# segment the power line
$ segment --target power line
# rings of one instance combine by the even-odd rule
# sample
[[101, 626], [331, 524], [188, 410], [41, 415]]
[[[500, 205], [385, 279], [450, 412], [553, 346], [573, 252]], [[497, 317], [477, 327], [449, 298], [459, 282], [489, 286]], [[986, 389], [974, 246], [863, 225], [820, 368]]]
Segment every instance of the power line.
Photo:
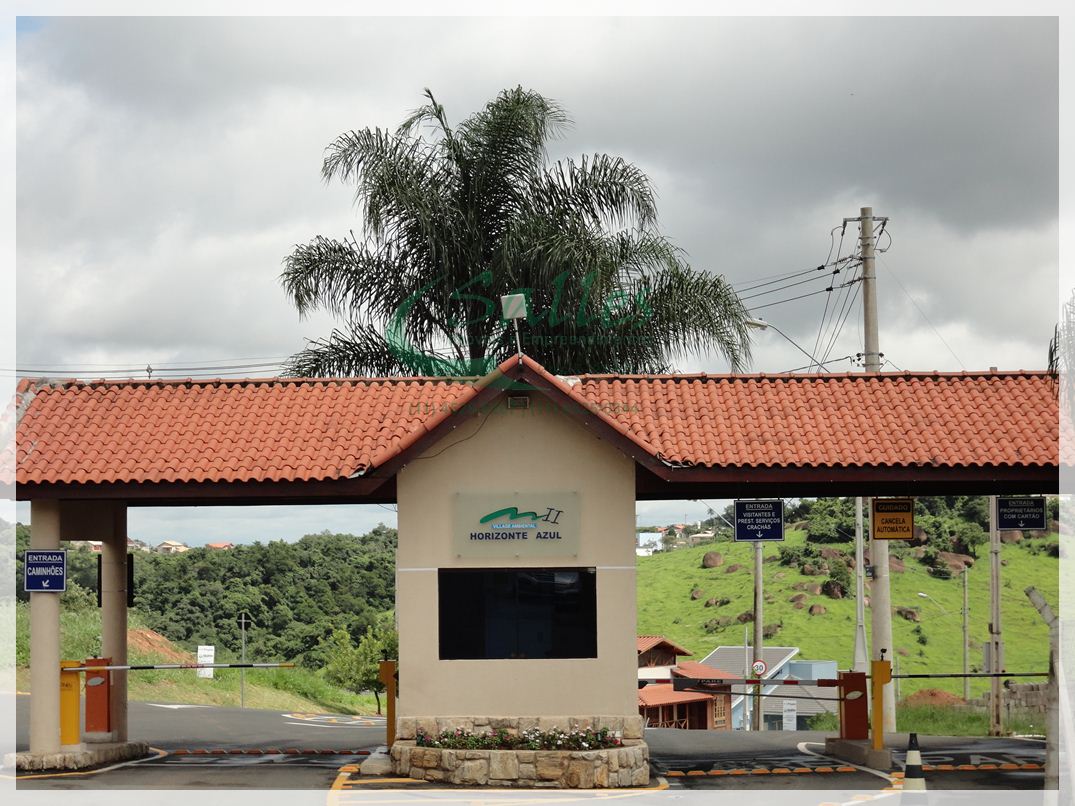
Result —
[[[816, 356], [821, 343], [822, 334], [824, 331], [831, 301], [831, 291], [826, 297], [825, 307], [821, 319], [812, 354]], [[828, 262], [831, 258], [833, 249], [835, 245], [835, 240], [834, 235], [836, 230], [840, 229], [841, 235], [838, 247], [835, 247], [838, 262], [842, 253], [842, 248], [847, 227], [838, 225], [830, 230], [830, 250], [825, 262]]]
[[750, 309], [753, 312], [769, 307], [818, 295], [819, 294], [830, 292], [835, 289], [850, 286], [860, 282], [862, 278], [857, 278], [845, 283], [805, 294], [754, 307]]
[[798, 372], [805, 370], [810, 370], [816, 366], [820, 367], [846, 360], [854, 360], [857, 356], [849, 354], [845, 356], [824, 361], [819, 363], [817, 362], [804, 366], [782, 371], [780, 374], [786, 374]]

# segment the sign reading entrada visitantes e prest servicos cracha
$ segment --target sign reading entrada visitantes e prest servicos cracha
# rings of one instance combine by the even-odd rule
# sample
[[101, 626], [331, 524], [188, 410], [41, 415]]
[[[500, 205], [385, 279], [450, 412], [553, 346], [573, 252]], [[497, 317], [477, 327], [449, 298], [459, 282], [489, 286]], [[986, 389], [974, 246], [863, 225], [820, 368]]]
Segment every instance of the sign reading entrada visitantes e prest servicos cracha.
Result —
[[784, 540], [783, 502], [780, 498], [770, 500], [736, 500], [734, 504], [735, 538], [736, 542], [778, 542]]
[[567, 557], [577, 555], [579, 548], [579, 497], [577, 492], [472, 494], [456, 493], [455, 500], [453, 547], [458, 557], [502, 557], [506, 558]]
[[64, 592], [66, 587], [66, 550], [58, 549], [54, 550], [25, 550], [24, 555], [24, 590], [28, 592]]

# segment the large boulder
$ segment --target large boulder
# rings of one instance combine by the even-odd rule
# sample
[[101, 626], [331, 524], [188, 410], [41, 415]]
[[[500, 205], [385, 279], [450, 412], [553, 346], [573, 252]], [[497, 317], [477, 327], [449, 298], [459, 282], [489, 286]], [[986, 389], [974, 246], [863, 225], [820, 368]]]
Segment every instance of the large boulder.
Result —
[[805, 588], [806, 592], [812, 595], [817, 595], [821, 594], [822, 590], [822, 585], [817, 583], [808, 583]]
[[921, 616], [920, 611], [916, 608], [900, 606], [896, 608], [896, 614], [906, 620], [917, 623], [921, 621]]
[[1003, 530], [998, 534], [1002, 543], [1011, 544], [1023, 542], [1023, 533], [1019, 530]]
[[892, 555], [889, 555], [889, 570], [893, 573], [901, 573], [905, 572], [905, 565], [902, 559]]
[[726, 573], [733, 573], [738, 571], [743, 567], [739, 564], [732, 564], [726, 568]]
[[763, 626], [763, 638], [768, 639], [773, 638], [779, 631], [782, 627], [782, 622], [772, 623]]
[[938, 563], [948, 567], [951, 572], [956, 573], [960, 573], [966, 568], [974, 564], [974, 559], [968, 555], [964, 554], [949, 552], [937, 552], [937, 559]]
[[721, 566], [724, 561], [723, 555], [715, 551], [708, 551], [703, 555], [702, 562], [702, 568], [712, 568]]
[[739, 623], [747, 623], [753, 621], [753, 611], [745, 611], [736, 617], [736, 619]]
[[828, 611], [823, 605], [819, 604], [813, 604], [809, 609], [808, 613], [812, 616], [824, 615]]
[[799, 602], [805, 600], [807, 597], [805, 593], [798, 593], [790, 597], [789, 601], [793, 603]]
[[694, 588], [690, 594], [690, 600], [696, 600], [702, 598], [704, 592], [699, 588]]

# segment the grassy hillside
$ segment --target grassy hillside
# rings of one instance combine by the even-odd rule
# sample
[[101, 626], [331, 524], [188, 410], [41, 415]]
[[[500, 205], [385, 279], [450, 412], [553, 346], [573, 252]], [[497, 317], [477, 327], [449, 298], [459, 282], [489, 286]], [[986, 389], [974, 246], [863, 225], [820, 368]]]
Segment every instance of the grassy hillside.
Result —
[[[307, 668], [248, 670], [246, 674], [245, 703], [247, 707], [285, 711], [351, 713], [373, 713], [375, 709], [373, 695], [357, 695], [328, 684], [320, 675]], [[230, 706], [238, 706], [240, 702], [240, 672], [236, 670], [216, 670], [214, 679], [199, 679], [194, 670], [153, 670], [133, 672], [129, 674], [129, 696], [131, 700]], [[150, 664], [196, 662], [195, 656], [146, 627], [137, 611], [130, 611], [128, 639], [129, 663], [134, 664]], [[71, 659], [82, 659], [96, 655], [100, 646], [100, 613], [95, 607], [63, 610], [61, 617], [61, 657]], [[29, 691], [29, 610], [25, 603], [16, 604], [16, 682], [19, 691]], [[217, 662], [239, 660], [218, 646]]]
[[[692, 650], [698, 660], [717, 645], [742, 645], [746, 625], [736, 623], [711, 632], [703, 625], [721, 616], [735, 617], [753, 607], [752, 545], [719, 542], [638, 559], [638, 633], [662, 634]], [[921, 617], [918, 625], [897, 616], [892, 620], [901, 673], [960, 672], [962, 668], [961, 614], [963, 582], [957, 577], [946, 580], [931, 576], [923, 565], [907, 556], [904, 571], [891, 573], [892, 605], [918, 608]], [[782, 622], [782, 628], [766, 643], [800, 647], [802, 659], [835, 659], [841, 668], [849, 668], [853, 653], [855, 610], [854, 598], [835, 600], [823, 595], [807, 595], [804, 609], [795, 609], [789, 598], [800, 592], [791, 587], [799, 582], [821, 584], [828, 576], [805, 576], [796, 568], [771, 561], [764, 564], [765, 592], [775, 598], [764, 606], [764, 624]], [[1008, 671], [1046, 671], [1048, 630], [1022, 591], [1033, 584], [1054, 607], [1058, 607], [1059, 559], [1034, 551], [1040, 542], [1004, 545], [1002, 551], [1002, 623]], [[982, 643], [988, 640], [990, 562], [984, 551], [969, 573], [971, 671], [982, 664]], [[901, 683], [901, 697], [926, 686], [962, 693], [961, 680], [920, 681], [912, 680]], [[703, 555], [710, 550], [722, 553], [724, 564], [712, 569], [701, 568]], [[788, 531], [787, 544], [804, 544], [805, 532]], [[986, 692], [989, 683], [974, 681], [971, 696]], [[730, 598], [725, 606], [704, 607], [706, 599]], [[812, 604], [822, 604], [828, 612], [812, 617], [807, 613]], [[777, 546], [765, 546], [765, 557], [777, 556]], [[689, 594], [697, 586], [704, 594], [694, 601]], [[853, 543], [833, 546], [853, 553]], [[939, 605], [917, 595], [919, 591], [929, 594]], [[739, 564], [739, 570], [728, 574], [729, 567]], [[867, 608], [866, 627], [869, 633], [870, 614]]]

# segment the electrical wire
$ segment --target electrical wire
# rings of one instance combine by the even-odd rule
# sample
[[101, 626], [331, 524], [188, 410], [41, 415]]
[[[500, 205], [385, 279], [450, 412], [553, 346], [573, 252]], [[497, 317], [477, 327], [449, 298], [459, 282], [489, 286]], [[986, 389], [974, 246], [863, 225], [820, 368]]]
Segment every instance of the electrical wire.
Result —
[[756, 311], [782, 304], [814, 296], [832, 291], [835, 288], [842, 288], [856, 284], [860, 282], [862, 278], [855, 278], [849, 282], [808, 293], [751, 308], [748, 310]]
[[783, 371], [777, 374], [786, 374], [798, 372], [802, 372], [804, 370], [812, 370], [813, 367], [817, 366], [822, 367], [831, 364], [846, 360], [854, 360], [857, 356], [849, 354], [845, 356], [828, 360], [820, 363], [812, 363], [812, 364]]
[[[824, 332], [830, 304], [832, 300], [831, 291], [826, 297], [825, 307], [820, 321], [817, 335], [815, 339], [815, 344], [811, 354], [816, 356], [821, 343], [822, 333]], [[837, 229], [841, 229], [841, 235], [838, 248], [836, 246], [837, 261], [840, 260], [846, 230], [846, 226], [835, 226], [830, 232], [830, 250], [825, 262], [828, 262], [831, 257], [835, 241], [834, 234]]]
[[842, 316], [838, 320], [838, 324], [821, 359], [826, 361], [834, 348], [849, 315], [853, 309], [861, 286], [861, 272], [859, 272], [855, 282], [859, 283], [855, 288], [853, 293], [849, 292], [846, 304], [842, 312]]

